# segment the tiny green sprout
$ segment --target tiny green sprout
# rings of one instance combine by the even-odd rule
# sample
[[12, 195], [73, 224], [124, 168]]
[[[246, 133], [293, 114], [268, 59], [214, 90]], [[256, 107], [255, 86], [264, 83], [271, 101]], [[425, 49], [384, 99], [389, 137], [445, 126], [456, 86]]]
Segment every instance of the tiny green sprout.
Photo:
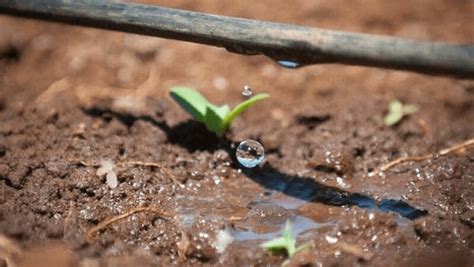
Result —
[[257, 102], [264, 99], [268, 98], [269, 94], [262, 93], [254, 96], [241, 103], [232, 110], [231, 111], [228, 105], [217, 106], [211, 103], [202, 95], [197, 91], [193, 89], [185, 87], [173, 87], [170, 92], [171, 97], [186, 111], [196, 120], [204, 124], [208, 130], [220, 135], [228, 129], [232, 121], [239, 115]]
[[[296, 247], [296, 242], [295, 238], [291, 235], [291, 223], [287, 220], [282, 236], [278, 237], [268, 241], [260, 245], [263, 248], [267, 251], [275, 255], [280, 255], [278, 254], [286, 253], [289, 259], [293, 257], [296, 253], [306, 249], [312, 246], [312, 243], [306, 243]], [[285, 261], [282, 265], [286, 265], [289, 261]]]
[[384, 118], [384, 122], [387, 126], [391, 126], [395, 125], [405, 116], [417, 112], [418, 110], [417, 106], [408, 104], [404, 104], [397, 100], [394, 100], [389, 103], [388, 109], [388, 113]]

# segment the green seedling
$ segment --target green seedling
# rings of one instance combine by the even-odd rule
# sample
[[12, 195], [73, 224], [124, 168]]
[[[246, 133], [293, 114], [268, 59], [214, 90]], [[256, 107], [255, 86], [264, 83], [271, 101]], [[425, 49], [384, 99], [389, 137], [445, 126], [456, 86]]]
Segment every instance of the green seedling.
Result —
[[[296, 239], [292, 236], [291, 231], [291, 223], [287, 220], [283, 234], [279, 237], [277, 237], [262, 244], [261, 243], [261, 247], [272, 254], [277, 255], [286, 254], [290, 260], [297, 252], [298, 252], [308, 248], [313, 245], [310, 243], [306, 243], [297, 247], [296, 246]], [[284, 266], [289, 262], [288, 260], [283, 263]]]
[[193, 89], [185, 87], [173, 87], [170, 92], [171, 97], [186, 111], [196, 120], [204, 124], [208, 130], [214, 132], [219, 135], [222, 135], [229, 127], [232, 121], [239, 115], [257, 102], [264, 99], [268, 98], [269, 94], [258, 94], [243, 102], [238, 105], [231, 111], [228, 105], [217, 106], [211, 103], [202, 95], [197, 91]]
[[412, 114], [418, 111], [418, 109], [415, 105], [405, 104], [404, 104], [397, 100], [394, 100], [389, 103], [388, 109], [388, 113], [384, 118], [384, 123], [388, 126], [392, 126], [397, 124], [403, 117], [407, 115]]

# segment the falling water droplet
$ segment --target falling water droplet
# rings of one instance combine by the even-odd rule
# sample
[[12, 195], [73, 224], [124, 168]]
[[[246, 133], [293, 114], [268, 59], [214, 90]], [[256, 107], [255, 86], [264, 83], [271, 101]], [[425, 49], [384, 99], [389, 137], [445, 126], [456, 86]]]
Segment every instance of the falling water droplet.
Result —
[[253, 93], [251, 88], [249, 87], [251, 86], [245, 85], [243, 91], [242, 90], [242, 95], [245, 97], [250, 97]]
[[295, 69], [299, 67], [301, 65], [298, 62], [286, 60], [279, 60], [281, 61], [277, 61], [277, 65], [278, 64], [283, 67], [291, 69]]
[[258, 142], [253, 140], [246, 140], [241, 142], [237, 148], [236, 152], [236, 156], [239, 163], [248, 168], [252, 168], [259, 164], [264, 158], [264, 149], [262, 145]]

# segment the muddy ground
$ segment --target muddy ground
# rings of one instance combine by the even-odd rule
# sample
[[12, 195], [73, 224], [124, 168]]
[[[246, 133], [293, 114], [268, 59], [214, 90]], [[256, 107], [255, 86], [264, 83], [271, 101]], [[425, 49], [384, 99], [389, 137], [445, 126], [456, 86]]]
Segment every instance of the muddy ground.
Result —
[[[288, 70], [261, 56], [247, 57], [229, 53], [223, 49], [167, 40], [1, 16], [0, 24], [0, 266], [143, 266], [166, 265], [279, 266], [286, 256], [272, 256], [258, 246], [263, 242], [280, 235], [286, 221], [291, 220], [298, 244], [312, 242], [312, 247], [297, 254], [290, 261], [290, 266], [472, 266], [474, 243], [474, 148], [465, 148], [417, 162], [405, 162], [378, 174], [378, 167], [400, 157], [426, 155], [474, 138], [474, 82], [371, 68], [325, 65]], [[277, 1], [176, 1], [154, 1], [161, 5], [206, 12], [334, 29], [390, 35], [427, 40], [474, 43], [474, 1]], [[216, 103], [236, 105], [240, 100], [243, 85], [250, 85], [254, 91], [271, 93], [271, 98], [258, 104], [238, 118], [224, 137], [218, 138], [193, 121], [168, 96], [169, 89], [176, 85], [192, 86]], [[255, 169], [243, 169], [235, 160], [235, 146], [244, 139], [259, 140], [267, 150], [265, 160]], [[393, 127], [384, 126], [383, 119], [389, 102], [395, 99], [417, 105], [420, 110]], [[112, 190], [96, 172], [101, 159], [112, 159], [119, 181], [118, 187]], [[124, 217], [107, 225], [102, 224], [117, 215]]]

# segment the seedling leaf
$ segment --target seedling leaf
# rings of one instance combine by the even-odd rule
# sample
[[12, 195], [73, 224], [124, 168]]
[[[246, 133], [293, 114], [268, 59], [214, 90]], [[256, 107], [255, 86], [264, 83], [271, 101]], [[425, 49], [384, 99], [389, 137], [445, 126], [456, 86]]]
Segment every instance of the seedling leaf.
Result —
[[405, 105], [400, 102], [400, 101], [396, 100], [389, 102], [388, 113], [384, 118], [384, 123], [388, 126], [392, 126], [396, 124], [406, 115], [412, 114], [416, 112], [417, 112], [418, 108], [414, 105]]
[[193, 118], [201, 122], [204, 122], [204, 118], [206, 113], [206, 107], [210, 104], [205, 97], [200, 94], [199, 92], [187, 87], [175, 87], [171, 89], [170, 94], [173, 99], [185, 110], [192, 115]]
[[307, 242], [301, 245], [296, 248], [295, 254], [297, 253], [313, 247], [314, 246], [312, 242]]
[[418, 111], [418, 107], [414, 105], [404, 105], [403, 111], [405, 115], [412, 114]]
[[223, 125], [225, 129], [227, 129], [232, 121], [239, 115], [257, 102], [267, 98], [271, 95], [264, 93], [260, 94], [258, 94], [243, 102], [238, 105], [229, 113], [224, 117]]
[[270, 252], [274, 254], [277, 254], [283, 252], [283, 251], [287, 253], [290, 258], [295, 254], [296, 250], [296, 241], [292, 235], [291, 232], [291, 225], [289, 221], [287, 221], [284, 232], [283, 233], [281, 237], [278, 237], [262, 244], [261, 247]]
[[384, 119], [384, 123], [388, 126], [390, 126], [394, 125], [400, 121], [403, 116], [402, 109], [403, 111], [403, 106], [401, 102], [399, 101], [393, 101], [389, 103], [388, 112]]
[[283, 253], [287, 253], [288, 257], [282, 264], [282, 266], [286, 266], [290, 263], [290, 259], [297, 253], [314, 246], [312, 242], [308, 242], [296, 247], [296, 242], [295, 238], [291, 235], [291, 225], [289, 221], [287, 221], [284, 231], [280, 237], [277, 237], [262, 244], [261, 243], [261, 247], [273, 254], [277, 255]]
[[229, 127], [231, 122], [240, 114], [256, 103], [256, 102], [269, 97], [269, 94], [259, 94], [241, 103], [231, 111], [228, 105], [224, 105], [219, 107], [211, 103], [202, 95], [198, 92], [190, 88], [184, 87], [175, 87], [171, 89], [170, 94], [173, 99], [196, 120], [204, 124], [210, 132], [212, 131], [220, 135]]
[[286, 252], [286, 248], [287, 242], [285, 238], [283, 237], [279, 237], [274, 239], [273, 239], [261, 244], [261, 247], [270, 252], [273, 254], [278, 254], [282, 252]]
[[216, 111], [220, 118], [224, 119], [224, 118], [230, 111], [230, 109], [228, 105], [223, 105], [223, 106], [216, 108]]
[[208, 130], [211, 131], [215, 132], [219, 134], [223, 132], [222, 128], [221, 130], [222, 124], [222, 117], [220, 117], [219, 112], [219, 108], [218, 108], [213, 105], [209, 105], [206, 107], [206, 111], [204, 119], [204, 123]]

